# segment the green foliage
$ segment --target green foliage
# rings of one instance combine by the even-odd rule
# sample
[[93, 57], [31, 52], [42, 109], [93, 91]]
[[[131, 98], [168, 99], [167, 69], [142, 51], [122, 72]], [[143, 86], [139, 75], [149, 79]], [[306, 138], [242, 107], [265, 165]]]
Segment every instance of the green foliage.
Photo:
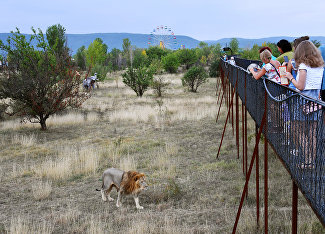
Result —
[[255, 45], [250, 49], [247, 49], [249, 48], [243, 50], [240, 55], [241, 55], [241, 58], [253, 60], [260, 60], [259, 53], [259, 48], [260, 48], [257, 44], [253, 44]]
[[188, 86], [190, 91], [192, 92], [196, 92], [199, 86], [207, 81], [208, 75], [202, 66], [193, 66], [187, 71], [182, 79], [182, 82], [183, 86]]
[[8, 98], [10, 101], [9, 105], [12, 115], [20, 116], [34, 123], [40, 123], [42, 130], [46, 130], [46, 120], [52, 115], [69, 107], [79, 107], [86, 98], [85, 94], [79, 90], [81, 81], [80, 77], [71, 66], [71, 58], [66, 49], [57, 53], [57, 46], [52, 46], [46, 41], [41, 29], [37, 34], [34, 29], [29, 41], [17, 28], [17, 32], [12, 32], [7, 41], [8, 45], [4, 45], [0, 40], [0, 49], [4, 50], [8, 55], [9, 63], [9, 71], [6, 75], [10, 78], [1, 80], [0, 85], [0, 98]]
[[61, 54], [65, 52], [63, 50], [67, 47], [65, 46], [66, 42], [66, 38], [65, 33], [66, 29], [62, 26], [59, 24], [55, 25], [53, 25], [48, 27], [46, 31], [46, 37], [49, 45], [56, 53]]
[[81, 46], [77, 51], [77, 52], [74, 56], [75, 61], [78, 67], [83, 70], [86, 70], [86, 63], [85, 50], [85, 46]]
[[212, 77], [219, 77], [220, 75], [219, 67], [220, 61], [220, 59], [215, 59], [211, 64], [209, 70], [209, 76]]
[[105, 80], [107, 74], [109, 70], [109, 66], [107, 66], [99, 64], [94, 64], [96, 65], [92, 68], [92, 72], [94, 73], [97, 73], [97, 77], [99, 81], [101, 81]]
[[230, 42], [230, 46], [229, 46], [231, 49], [233, 53], [233, 54], [237, 54], [239, 50], [239, 44], [238, 39], [234, 38], [232, 38]]
[[133, 53], [133, 67], [136, 68], [143, 66], [144, 66], [148, 65], [149, 61], [148, 62], [148, 57], [145, 52], [145, 50], [141, 49], [135, 49]]
[[177, 52], [178, 57], [181, 64], [186, 66], [186, 69], [188, 69], [194, 64], [198, 61], [198, 58], [196, 53], [194, 49], [182, 49]]
[[113, 71], [117, 71], [117, 70], [121, 69], [122, 65], [122, 58], [121, 51], [119, 49], [113, 48], [109, 54], [108, 55], [108, 59], [110, 66], [110, 67]]
[[124, 39], [123, 40], [123, 45], [122, 43], [123, 51], [123, 55], [126, 61], [128, 66], [133, 66], [133, 51], [131, 43], [129, 39], [130, 38], [126, 38]]
[[161, 75], [163, 72], [163, 63], [159, 60], [155, 59], [157, 60], [153, 60], [149, 68], [155, 75], [153, 79], [150, 84], [150, 86], [154, 91], [157, 96], [157, 97], [161, 97], [163, 92], [164, 92], [164, 89], [169, 86], [169, 83], [165, 81], [162, 75]]
[[107, 56], [106, 55], [107, 46], [104, 45], [101, 40], [95, 39], [88, 47], [88, 48], [85, 53], [86, 55], [86, 61], [88, 66], [93, 67], [97, 64], [103, 65], [105, 61]]
[[167, 55], [167, 50], [165, 50], [157, 46], [155, 47], [149, 47], [146, 51], [147, 57], [148, 55], [149, 63], [155, 59], [157, 59], [161, 60], [162, 57]]
[[171, 53], [163, 57], [162, 58], [162, 63], [165, 70], [170, 73], [176, 73], [178, 68], [180, 64], [178, 56], [177, 57], [176, 53]]
[[321, 46], [321, 42], [317, 40], [312, 40], [312, 42], [317, 48]]
[[144, 66], [136, 69], [132, 67], [127, 68], [126, 72], [122, 74], [123, 79], [123, 83], [128, 86], [133, 90], [136, 92], [137, 96], [141, 97], [148, 88], [152, 81], [153, 77], [153, 71], [149, 68], [148, 68]]

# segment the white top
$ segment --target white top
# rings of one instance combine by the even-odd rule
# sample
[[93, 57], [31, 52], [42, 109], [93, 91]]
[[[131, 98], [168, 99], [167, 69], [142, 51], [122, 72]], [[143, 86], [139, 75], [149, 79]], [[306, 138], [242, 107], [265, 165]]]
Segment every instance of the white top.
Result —
[[273, 67], [270, 63], [266, 63], [268, 64], [265, 64], [263, 68], [267, 71], [266, 72], [265, 75], [271, 80], [277, 83], [281, 83], [280, 78], [277, 73], [274, 66]]
[[236, 65], [235, 62], [236, 61], [232, 59], [227, 61], [232, 65]]
[[299, 76], [300, 70], [306, 70], [307, 72], [305, 89], [303, 90], [320, 89], [321, 87], [322, 80], [324, 68], [322, 67], [312, 68], [303, 63], [301, 63], [298, 68], [298, 72], [297, 75], [296, 80], [299, 81]]

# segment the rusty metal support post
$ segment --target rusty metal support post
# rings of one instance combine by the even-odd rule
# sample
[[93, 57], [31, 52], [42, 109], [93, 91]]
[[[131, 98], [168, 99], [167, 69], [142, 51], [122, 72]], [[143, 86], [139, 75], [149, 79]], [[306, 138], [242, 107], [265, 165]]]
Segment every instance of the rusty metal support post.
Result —
[[255, 163], [256, 169], [256, 209], [257, 223], [257, 227], [259, 227], [260, 221], [260, 213], [259, 196], [259, 148], [257, 134], [258, 136], [258, 127], [256, 123], [255, 127], [256, 141], [257, 152], [256, 153], [256, 165]]
[[[228, 111], [224, 127], [222, 135], [221, 140], [218, 151], [216, 159], [217, 158], [218, 158], [222, 144], [226, 128], [227, 124], [230, 114], [230, 109], [229, 107]], [[234, 100], [234, 91], [231, 96], [231, 100], [230, 103], [232, 106], [232, 104]], [[235, 86], [236, 88], [237, 86], [237, 80]]]
[[244, 128], [244, 105], [246, 104], [242, 103], [242, 150], [243, 156], [242, 158], [243, 162], [242, 160], [243, 166], [242, 164], [243, 168], [243, 173], [245, 176], [245, 143]]
[[[264, 140], [264, 233], [267, 234], [268, 232], [268, 142], [267, 137], [265, 134]], [[265, 110], [266, 114], [268, 112], [267, 103], [267, 94], [265, 90]], [[267, 122], [266, 120], [265, 129], [265, 133], [266, 135], [268, 130]]]
[[[244, 110], [245, 108], [244, 119], [245, 117], [244, 122], [244, 128], [245, 134], [244, 132], [245, 138], [245, 175], [247, 179], [247, 167], [248, 162], [247, 147], [247, 107], [246, 109], [247, 101], [247, 86], [246, 81], [247, 83], [246, 74], [245, 72], [245, 106]], [[246, 200], [248, 197], [248, 191], [246, 194]]]
[[235, 222], [232, 233], [234, 234], [236, 231], [241, 211], [243, 205], [244, 199], [248, 190], [248, 184], [252, 170], [256, 156], [258, 143], [259, 143], [263, 128], [265, 126], [266, 118], [266, 111], [264, 111], [264, 112], [261, 124], [257, 137], [257, 142], [255, 145], [254, 151], [251, 160], [245, 183], [244, 189], [242, 194], [240, 204], [237, 213]]
[[292, 232], [293, 234], [297, 234], [297, 229], [298, 211], [298, 187], [294, 181], [293, 180], [292, 195]]
[[[238, 104], [239, 100], [238, 91], [238, 85], [235, 89], [236, 95], [235, 93], [236, 97], [236, 104], [235, 111], [236, 131], [236, 141], [237, 155], [237, 159], [239, 159], [239, 102]], [[236, 82], [238, 82], [238, 69], [237, 72]]]

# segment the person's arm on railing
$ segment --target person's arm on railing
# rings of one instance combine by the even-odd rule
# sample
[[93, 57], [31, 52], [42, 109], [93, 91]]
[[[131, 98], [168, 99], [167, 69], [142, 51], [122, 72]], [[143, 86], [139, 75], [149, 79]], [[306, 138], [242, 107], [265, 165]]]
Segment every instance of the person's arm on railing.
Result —
[[251, 68], [250, 71], [253, 76], [256, 80], [260, 79], [264, 74], [265, 76], [266, 71], [264, 67], [262, 69], [258, 71], [254, 71], [254, 68]]
[[292, 81], [292, 83], [298, 90], [303, 91], [305, 89], [306, 81], [307, 71], [305, 69], [301, 69], [300, 71], [299, 69], [299, 76], [298, 81], [294, 79], [294, 78], [290, 72], [287, 72], [285, 76], [291, 83]]

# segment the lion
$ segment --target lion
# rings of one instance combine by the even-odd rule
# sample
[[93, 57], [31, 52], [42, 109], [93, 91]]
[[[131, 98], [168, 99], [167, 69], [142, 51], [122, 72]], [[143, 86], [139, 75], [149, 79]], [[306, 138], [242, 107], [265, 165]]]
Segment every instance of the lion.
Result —
[[142, 190], [146, 190], [148, 186], [145, 180], [145, 176], [143, 173], [139, 173], [135, 171], [131, 171], [125, 172], [121, 170], [114, 168], [109, 168], [104, 171], [102, 177], [102, 186], [101, 190], [96, 189], [97, 191], [101, 191], [102, 199], [104, 201], [113, 201], [114, 199], [110, 197], [110, 193], [113, 187], [117, 188], [118, 195], [116, 204], [117, 208], [121, 206], [121, 194], [129, 195], [133, 195], [137, 210], [138, 209], [143, 209], [143, 207], [139, 205], [139, 200], [138, 195]]

